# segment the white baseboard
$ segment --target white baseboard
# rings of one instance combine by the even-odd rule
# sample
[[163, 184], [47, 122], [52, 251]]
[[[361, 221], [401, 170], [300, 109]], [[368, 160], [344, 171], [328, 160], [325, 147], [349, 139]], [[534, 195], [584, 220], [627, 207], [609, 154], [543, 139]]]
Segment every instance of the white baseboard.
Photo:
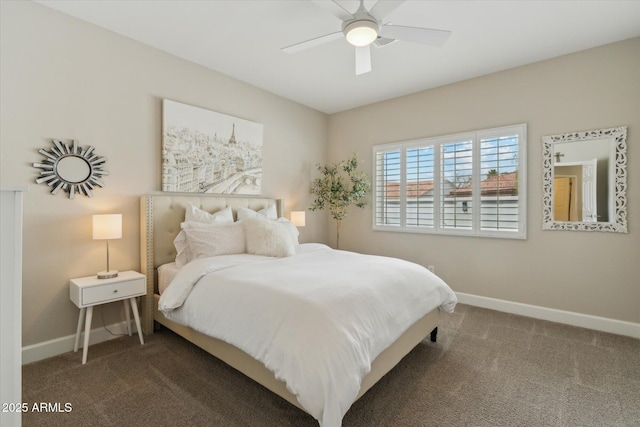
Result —
[[640, 338], [640, 324], [578, 313], [531, 305], [457, 292], [456, 294], [460, 303], [534, 318], [544, 320], [560, 323], [636, 338]]
[[[22, 363], [23, 365], [73, 351], [75, 342], [76, 335], [75, 334], [23, 347], [22, 350]], [[91, 330], [89, 344], [91, 345], [110, 340], [118, 337], [111, 334], [104, 327], [100, 327]], [[107, 326], [113, 334], [121, 335], [128, 334], [125, 321], [112, 324]], [[78, 352], [83, 347], [84, 337], [84, 332], [81, 333]], [[132, 334], [136, 334], [137, 330], [135, 324], [132, 324]], [[89, 357], [92, 355], [89, 350]]]

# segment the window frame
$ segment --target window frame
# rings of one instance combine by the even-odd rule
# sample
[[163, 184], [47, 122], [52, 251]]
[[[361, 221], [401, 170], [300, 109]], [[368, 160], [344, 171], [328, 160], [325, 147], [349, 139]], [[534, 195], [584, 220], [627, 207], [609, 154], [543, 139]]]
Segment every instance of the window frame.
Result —
[[[373, 145], [372, 150], [372, 175], [373, 179], [372, 204], [372, 230], [424, 234], [434, 234], [515, 239], [526, 239], [527, 219], [527, 173], [526, 169], [527, 139], [527, 130], [526, 123], [447, 135], [417, 139], [401, 142]], [[482, 173], [482, 140], [504, 137], [518, 135], [517, 182], [517, 216], [517, 230], [482, 229], [481, 181]], [[472, 145], [472, 192], [470, 202], [472, 211], [471, 216], [471, 229], [444, 227], [441, 221], [442, 215], [441, 185], [442, 181], [442, 145], [470, 140]], [[407, 225], [407, 150], [434, 148], [433, 158], [433, 226], [421, 226]], [[378, 204], [379, 179], [378, 172], [378, 154], [400, 150], [399, 224], [390, 225], [377, 223], [379, 209]]]

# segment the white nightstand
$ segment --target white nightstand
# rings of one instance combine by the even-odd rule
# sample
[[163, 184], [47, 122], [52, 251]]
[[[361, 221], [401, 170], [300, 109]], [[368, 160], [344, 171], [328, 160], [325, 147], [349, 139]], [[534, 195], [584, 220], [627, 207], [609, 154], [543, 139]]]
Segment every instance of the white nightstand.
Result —
[[77, 352], [84, 317], [86, 312], [85, 330], [82, 363], [86, 364], [93, 311], [93, 306], [122, 300], [124, 304], [128, 331], [131, 337], [131, 324], [129, 312], [129, 303], [133, 312], [140, 342], [144, 344], [140, 321], [135, 298], [146, 294], [146, 276], [134, 271], [123, 271], [117, 277], [106, 279], [99, 279], [95, 276], [72, 279], [70, 283], [70, 298], [80, 309], [74, 351]]

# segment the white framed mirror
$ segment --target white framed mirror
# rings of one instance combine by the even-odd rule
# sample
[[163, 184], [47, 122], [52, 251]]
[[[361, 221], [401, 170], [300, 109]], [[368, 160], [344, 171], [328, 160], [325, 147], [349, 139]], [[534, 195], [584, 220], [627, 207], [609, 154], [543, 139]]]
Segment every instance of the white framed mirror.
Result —
[[626, 188], [627, 184], [626, 175], [626, 137], [627, 131], [626, 127], [611, 128], [567, 133], [543, 137], [543, 230], [598, 231], [627, 233]]
[[99, 178], [109, 173], [103, 169], [107, 158], [94, 154], [94, 147], [89, 147], [84, 151], [74, 139], [71, 146], [58, 140], [52, 140], [53, 146], [48, 150], [42, 149], [38, 151], [46, 157], [41, 163], [33, 163], [34, 167], [41, 169], [40, 176], [35, 183], [44, 183], [51, 187], [54, 195], [61, 189], [67, 193], [70, 199], [74, 199], [76, 194], [83, 194], [88, 197], [93, 197], [92, 189], [96, 186], [105, 187]]

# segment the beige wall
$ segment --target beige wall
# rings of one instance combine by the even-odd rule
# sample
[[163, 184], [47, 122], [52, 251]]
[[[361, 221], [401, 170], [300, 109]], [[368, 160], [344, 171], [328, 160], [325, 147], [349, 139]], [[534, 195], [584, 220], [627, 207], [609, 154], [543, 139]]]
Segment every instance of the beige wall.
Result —
[[[528, 127], [528, 155], [527, 240], [514, 240], [428, 235], [417, 235], [371, 231], [371, 209], [353, 209], [341, 229], [341, 248], [352, 250], [401, 257], [426, 265], [434, 265], [437, 273], [459, 292], [631, 322], [640, 322], [640, 163], [640, 38], [626, 41], [422, 92], [332, 115], [329, 120], [329, 159], [336, 162], [356, 151], [371, 171], [372, 145], [502, 126], [525, 122]], [[629, 234], [552, 231], [542, 231], [542, 178], [541, 137], [545, 135], [618, 126], [628, 126], [628, 214]]]
[[[263, 167], [263, 195], [284, 198], [286, 211], [303, 209], [311, 203], [308, 191], [315, 164], [326, 161], [327, 116], [259, 89], [33, 3], [1, 1], [1, 88], [0, 179], [2, 185], [29, 185], [24, 204], [23, 346], [30, 345], [74, 334], [79, 310], [69, 301], [68, 282], [70, 278], [91, 275], [105, 268], [105, 243], [91, 240], [91, 215], [97, 213], [123, 213], [123, 239], [111, 243], [111, 267], [122, 270], [139, 268], [139, 195], [160, 190], [161, 134], [161, 99], [166, 98], [264, 124]], [[30, 165], [41, 160], [38, 148], [48, 148], [52, 138], [68, 141], [76, 138], [84, 146], [93, 145], [99, 155], [107, 156], [105, 189], [96, 189], [94, 198], [79, 197], [71, 201], [64, 194], [50, 195], [48, 186], [34, 184], [38, 171]], [[301, 230], [304, 241], [322, 241], [326, 233], [326, 220], [322, 213], [308, 214], [307, 227]], [[111, 304], [106, 311], [106, 324], [122, 320], [121, 304]], [[98, 311], [94, 316], [94, 327], [102, 323]]]

